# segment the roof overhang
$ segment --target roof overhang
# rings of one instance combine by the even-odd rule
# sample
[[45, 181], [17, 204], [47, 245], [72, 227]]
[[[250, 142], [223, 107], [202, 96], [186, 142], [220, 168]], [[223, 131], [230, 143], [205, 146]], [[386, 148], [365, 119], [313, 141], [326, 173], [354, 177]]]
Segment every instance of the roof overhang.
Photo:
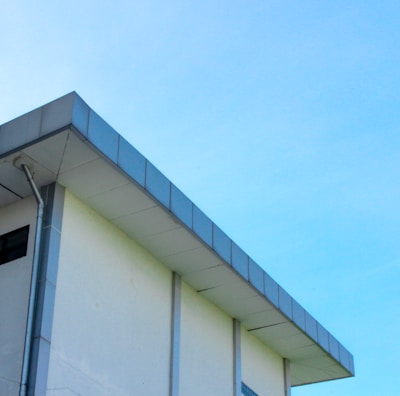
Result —
[[23, 162], [30, 167], [38, 186], [43, 186], [56, 182], [64, 186], [71, 192], [142, 245], [167, 266], [181, 275], [183, 280], [230, 315], [239, 320], [246, 329], [291, 362], [291, 378], [293, 386], [347, 377], [354, 375], [353, 357], [339, 342], [178, 189], [144, 157], [82, 101], [76, 93], [72, 93], [5, 124], [0, 127], [0, 206], [4, 206], [32, 194], [30, 188], [20, 167]]

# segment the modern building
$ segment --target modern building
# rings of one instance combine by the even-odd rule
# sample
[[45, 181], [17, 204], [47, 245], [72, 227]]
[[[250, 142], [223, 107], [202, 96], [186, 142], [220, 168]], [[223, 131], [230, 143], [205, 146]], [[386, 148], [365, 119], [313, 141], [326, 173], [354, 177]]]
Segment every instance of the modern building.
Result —
[[123, 395], [178, 396], [231, 395], [288, 396], [292, 387], [354, 375], [353, 357], [339, 342], [152, 164], [101, 118], [74, 92], [0, 126], [0, 352], [0, 395], [19, 395], [84, 396]]

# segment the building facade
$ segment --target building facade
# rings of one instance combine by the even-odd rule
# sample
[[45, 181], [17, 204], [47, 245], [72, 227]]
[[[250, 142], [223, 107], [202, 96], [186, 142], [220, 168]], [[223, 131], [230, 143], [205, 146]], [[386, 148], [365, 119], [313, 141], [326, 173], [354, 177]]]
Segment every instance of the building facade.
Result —
[[161, 395], [170, 396], [231, 395], [288, 396], [292, 387], [354, 375], [353, 357], [340, 343], [154, 166], [82, 101], [74, 92], [0, 126], [0, 312], [4, 321], [0, 331], [0, 395]]

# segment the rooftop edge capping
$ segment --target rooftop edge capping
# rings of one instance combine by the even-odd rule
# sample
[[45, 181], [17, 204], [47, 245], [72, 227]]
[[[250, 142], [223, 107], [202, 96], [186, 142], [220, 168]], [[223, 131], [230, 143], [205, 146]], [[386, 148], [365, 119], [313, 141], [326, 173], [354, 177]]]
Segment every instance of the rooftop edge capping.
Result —
[[343, 367], [351, 375], [355, 375], [353, 356], [318, 322], [213, 222], [184, 194], [149, 161], [86, 104], [76, 92], [72, 92], [0, 126], [0, 158], [71, 127], [86, 141], [139, 186], [175, 217], [198, 238], [215, 253], [243, 279], [262, 295], [308, 337], [314, 341]]

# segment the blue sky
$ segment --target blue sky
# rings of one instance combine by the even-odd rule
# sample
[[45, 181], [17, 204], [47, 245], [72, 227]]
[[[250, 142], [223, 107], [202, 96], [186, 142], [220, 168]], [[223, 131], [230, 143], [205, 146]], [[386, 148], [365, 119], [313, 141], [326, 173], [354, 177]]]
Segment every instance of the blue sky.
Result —
[[356, 378], [293, 389], [293, 395], [398, 396], [397, 382], [400, 324], [399, 166], [400, 162], [399, 92], [400, 84], [400, 3], [396, 1], [204, 1], [200, 2], [170, 1], [36, 1], [5, 0], [2, 4], [0, 82], [1, 97], [0, 124], [73, 90], [156, 165], [252, 257], [355, 355]]

